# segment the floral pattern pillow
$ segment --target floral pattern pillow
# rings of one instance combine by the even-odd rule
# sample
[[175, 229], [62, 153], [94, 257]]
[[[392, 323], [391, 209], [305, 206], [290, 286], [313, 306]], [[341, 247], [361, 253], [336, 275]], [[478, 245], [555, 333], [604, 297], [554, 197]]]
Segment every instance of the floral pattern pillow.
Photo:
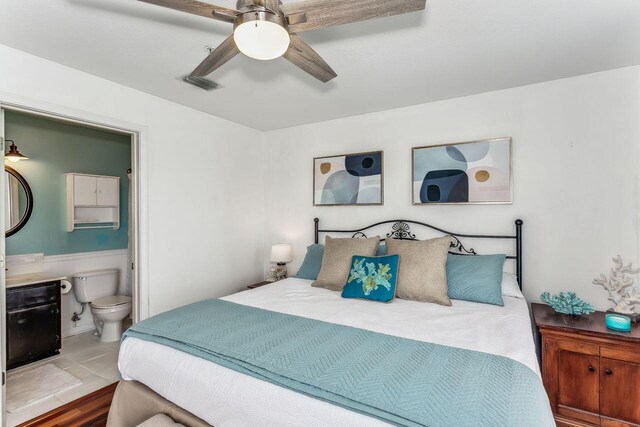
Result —
[[342, 295], [343, 298], [355, 298], [366, 299], [384, 302], [390, 302], [395, 298], [397, 277], [399, 261], [399, 255], [390, 255], [377, 257], [353, 256], [350, 270], [347, 282], [343, 288]]

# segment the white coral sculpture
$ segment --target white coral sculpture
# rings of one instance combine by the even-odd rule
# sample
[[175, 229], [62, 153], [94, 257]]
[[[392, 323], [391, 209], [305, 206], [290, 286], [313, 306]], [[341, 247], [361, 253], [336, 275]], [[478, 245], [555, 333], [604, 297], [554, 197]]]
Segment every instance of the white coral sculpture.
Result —
[[602, 273], [599, 278], [593, 279], [593, 284], [603, 286], [609, 293], [609, 298], [615, 305], [613, 310], [619, 313], [623, 313], [630, 314], [634, 313], [634, 307], [640, 306], [640, 291], [634, 286], [634, 279], [628, 276], [630, 273], [634, 275], [640, 273], [640, 269], [633, 269], [631, 263], [624, 265], [622, 258], [619, 254], [616, 258], [613, 258], [614, 266], [610, 271], [609, 279]]

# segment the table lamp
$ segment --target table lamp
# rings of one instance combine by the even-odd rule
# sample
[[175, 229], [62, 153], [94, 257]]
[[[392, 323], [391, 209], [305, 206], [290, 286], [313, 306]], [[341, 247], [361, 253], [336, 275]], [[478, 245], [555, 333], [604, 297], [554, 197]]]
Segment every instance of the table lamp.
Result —
[[281, 280], [287, 278], [287, 269], [286, 264], [292, 261], [292, 246], [289, 244], [273, 244], [271, 250], [271, 254], [270, 261], [277, 264], [274, 275], [269, 277], [267, 280], [272, 281], [276, 281]]

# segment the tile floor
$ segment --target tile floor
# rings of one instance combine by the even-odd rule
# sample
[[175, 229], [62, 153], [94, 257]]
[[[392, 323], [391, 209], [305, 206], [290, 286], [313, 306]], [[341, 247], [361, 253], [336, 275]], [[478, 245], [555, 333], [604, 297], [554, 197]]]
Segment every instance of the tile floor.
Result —
[[37, 416], [115, 382], [119, 381], [120, 375], [117, 366], [118, 353], [120, 345], [119, 341], [108, 343], [101, 343], [98, 337], [94, 335], [94, 331], [91, 331], [63, 339], [62, 348], [60, 354], [25, 366], [14, 369], [8, 372], [7, 383], [11, 382], [14, 375], [44, 364], [51, 363], [61, 369], [65, 370], [80, 379], [82, 384], [19, 409], [12, 413], [7, 413], [7, 426], [12, 427]]

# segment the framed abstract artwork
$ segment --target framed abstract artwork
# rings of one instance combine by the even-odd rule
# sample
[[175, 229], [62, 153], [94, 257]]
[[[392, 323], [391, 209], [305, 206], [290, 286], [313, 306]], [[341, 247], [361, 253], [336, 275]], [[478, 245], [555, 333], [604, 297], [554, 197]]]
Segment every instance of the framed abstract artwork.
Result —
[[412, 148], [412, 182], [413, 204], [507, 204], [512, 202], [511, 139], [507, 137], [468, 142]]
[[370, 152], [314, 158], [314, 166], [313, 199], [314, 206], [383, 205], [383, 151]]

